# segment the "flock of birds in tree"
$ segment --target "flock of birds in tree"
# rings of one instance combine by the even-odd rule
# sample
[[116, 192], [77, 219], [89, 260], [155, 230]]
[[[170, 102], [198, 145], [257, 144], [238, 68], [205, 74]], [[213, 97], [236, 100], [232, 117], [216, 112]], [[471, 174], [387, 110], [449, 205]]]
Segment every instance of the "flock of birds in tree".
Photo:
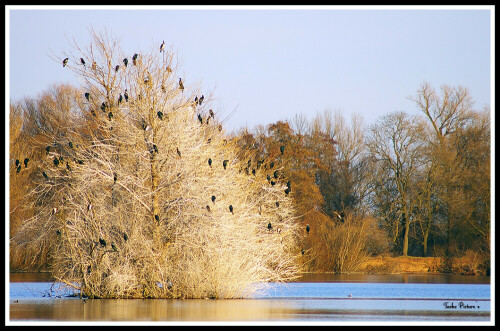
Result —
[[[267, 175], [268, 182], [274, 187], [279, 177], [279, 172], [275, 170], [272, 177]], [[124, 93], [119, 95], [118, 104], [124, 101], [128, 103], [129, 97], [127, 89], [125, 89]], [[62, 156], [55, 156], [53, 160], [54, 166], [57, 167], [65, 161]], [[194, 100], [194, 105], [201, 105], [204, 100], [204, 94], [200, 97], [196, 96]], [[288, 180], [284, 192], [287, 196], [291, 191], [291, 184]], [[102, 102], [101, 109], [104, 113], [110, 108], [106, 102]], [[21, 171], [20, 161], [16, 158], [15, 163], [17, 174]], [[138, 54], [134, 54], [132, 58], [132, 64], [137, 66]], [[210, 108], [209, 115], [206, 120], [207, 125], [209, 120], [214, 117], [214, 112]], [[185, 89], [181, 78], [179, 78], [178, 86], [181, 91]], [[105, 239], [99, 238], [99, 244], [106, 248], [107, 245]], [[222, 163], [224, 170], [226, 170], [229, 162], [226, 158]], [[88, 91], [84, 95], [87, 101], [90, 101], [92, 97]], [[160, 46], [160, 53], [165, 51], [165, 42], [163, 41]], [[158, 110], [157, 115], [160, 120], [163, 120], [164, 114]], [[285, 150], [285, 145], [280, 145], [280, 154], [283, 155]], [[69, 58], [65, 58], [62, 62], [64, 67], [68, 65]], [[49, 180], [49, 177], [45, 171], [41, 172], [45, 180]], [[115, 171], [113, 178], [114, 184], [119, 179]], [[126, 68], [128, 65], [128, 59], [124, 58], [122, 62]], [[272, 231], [273, 227], [270, 221], [267, 226], [268, 231]], [[24, 158], [25, 169], [28, 166], [29, 158]], [[229, 210], [234, 216], [234, 209], [233, 205], [229, 205]], [[110, 121], [113, 117], [113, 113], [109, 110], [108, 117]], [[203, 125], [203, 117], [198, 113], [198, 119]], [[123, 232], [123, 240], [128, 241], [128, 235]], [[179, 158], [182, 156], [181, 152], [178, 147], [176, 151]], [[248, 175], [251, 161], [249, 160], [246, 170]], [[216, 196], [212, 195], [211, 198], [212, 203], [215, 204]], [[46, 146], [46, 152], [48, 156], [50, 152], [50, 146]], [[208, 165], [212, 168], [212, 159], [208, 158]], [[306, 230], [307, 236], [310, 231], [310, 227], [307, 223]], [[87, 65], [84, 59], [80, 58], [81, 65]], [[66, 162], [67, 171], [72, 171], [68, 162]], [[111, 245], [113, 251], [118, 251], [113, 242]], [[83, 160], [73, 160], [79, 164], [84, 164]], [[121, 66], [115, 65], [115, 73], [119, 70]], [[94, 61], [91, 68], [95, 70], [97, 66]], [[257, 169], [261, 165], [263, 161], [257, 161]], [[269, 163], [271, 170], [274, 166], [274, 161]], [[153, 145], [154, 152], [158, 152], [156, 145]], [[155, 214], [155, 220], [160, 221], [159, 216]], [[69, 147], [73, 149], [73, 143], [69, 142]], [[206, 206], [207, 211], [211, 211], [210, 206]], [[255, 176], [255, 167], [251, 172]], [[336, 213], [339, 219], [343, 220], [340, 215]], [[147, 126], [143, 125], [143, 129], [147, 130]], [[146, 77], [145, 84], [150, 80]], [[55, 232], [60, 235], [60, 229]], [[95, 113], [92, 109], [91, 113], [95, 116]], [[279, 202], [276, 202], [276, 206], [279, 207]], [[281, 232], [279, 227], [276, 232]], [[88, 208], [90, 210], [92, 205], [90, 204]], [[221, 126], [219, 126], [219, 131], [221, 130]], [[304, 254], [303, 249], [301, 254]]]

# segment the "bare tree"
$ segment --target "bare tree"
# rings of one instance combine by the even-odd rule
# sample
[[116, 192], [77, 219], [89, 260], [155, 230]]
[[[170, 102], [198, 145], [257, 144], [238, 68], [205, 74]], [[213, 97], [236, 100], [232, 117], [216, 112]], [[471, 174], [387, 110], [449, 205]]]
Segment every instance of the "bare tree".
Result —
[[76, 288], [82, 295], [93, 297], [173, 297], [194, 298], [203, 297], [228, 298], [245, 296], [255, 289], [254, 283], [294, 279], [298, 271], [296, 249], [297, 228], [294, 219], [294, 208], [283, 181], [273, 186], [268, 184], [264, 170], [249, 176], [241, 170], [248, 160], [238, 157], [241, 153], [235, 141], [226, 135], [217, 114], [210, 107], [211, 96], [189, 90], [189, 85], [179, 76], [173, 52], [165, 50], [124, 54], [115, 39], [108, 35], [91, 31], [92, 42], [84, 49], [75, 44], [72, 52], [59, 59], [64, 70], [70, 70], [83, 81], [80, 97], [68, 100], [59, 100], [52, 108], [65, 101], [71, 105], [64, 121], [56, 121], [57, 130], [45, 132], [49, 140], [38, 146], [43, 153], [35, 187], [28, 200], [38, 211], [35, 216], [27, 220], [15, 240], [23, 243], [22, 236], [33, 238], [25, 245], [51, 243], [54, 275], [58, 280]]
[[[401, 222], [404, 227], [403, 252], [404, 257], [408, 254], [408, 245], [410, 225], [411, 220], [410, 215], [410, 198], [409, 194], [413, 177], [420, 165], [422, 152], [421, 135], [420, 136], [421, 125], [416, 117], [412, 117], [402, 112], [396, 112], [384, 116], [370, 128], [370, 133], [367, 139], [367, 145], [371, 153], [380, 165], [382, 171], [376, 174], [381, 178], [386, 174], [389, 176], [386, 180], [391, 183], [396, 192], [395, 199], [389, 211], [385, 216], [389, 218], [396, 212], [396, 217], [395, 222]], [[397, 225], [394, 228], [397, 232], [399, 228]]]

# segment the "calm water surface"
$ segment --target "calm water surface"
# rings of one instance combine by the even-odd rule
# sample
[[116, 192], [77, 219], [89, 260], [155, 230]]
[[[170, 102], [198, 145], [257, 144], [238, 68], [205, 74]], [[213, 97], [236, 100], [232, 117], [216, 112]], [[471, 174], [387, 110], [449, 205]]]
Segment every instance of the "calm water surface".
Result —
[[159, 299], [87, 300], [67, 297], [71, 292], [57, 284], [46, 274], [10, 274], [9, 291], [9, 317], [11, 322], [55, 321], [76, 322], [88, 321], [187, 322], [362, 322], [491, 322], [491, 301], [490, 277], [447, 275], [359, 275], [305, 274], [296, 282], [283, 284], [271, 284], [251, 298], [227, 300], [163, 300]]

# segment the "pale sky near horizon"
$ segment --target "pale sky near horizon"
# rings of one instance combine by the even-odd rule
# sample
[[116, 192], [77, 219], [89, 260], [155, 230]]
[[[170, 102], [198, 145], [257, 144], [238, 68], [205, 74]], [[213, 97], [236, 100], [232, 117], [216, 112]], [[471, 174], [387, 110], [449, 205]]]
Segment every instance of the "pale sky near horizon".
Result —
[[368, 125], [380, 116], [395, 111], [416, 112], [416, 106], [407, 98], [414, 95], [425, 80], [438, 90], [442, 84], [468, 87], [478, 109], [491, 104], [492, 93], [491, 78], [492, 66], [491, 55], [494, 25], [490, 23], [493, 6], [429, 7], [418, 8], [390, 7], [353, 9], [349, 7], [247, 7], [177, 7], [95, 6], [91, 7], [7, 6], [6, 19], [7, 100], [19, 100], [25, 97], [35, 97], [54, 83], [78, 83], [71, 73], [49, 57], [51, 53], [59, 55], [72, 50], [68, 40], [74, 38], [80, 45], [89, 43], [89, 28], [108, 31], [121, 40], [121, 48], [129, 53], [150, 49], [163, 41], [177, 52], [182, 64], [179, 72], [186, 84], [199, 83], [203, 89], [214, 93], [214, 109], [231, 115], [225, 125], [231, 131], [246, 126], [250, 129], [302, 114], [311, 117], [327, 109], [339, 110], [349, 119], [351, 113], [360, 114]]

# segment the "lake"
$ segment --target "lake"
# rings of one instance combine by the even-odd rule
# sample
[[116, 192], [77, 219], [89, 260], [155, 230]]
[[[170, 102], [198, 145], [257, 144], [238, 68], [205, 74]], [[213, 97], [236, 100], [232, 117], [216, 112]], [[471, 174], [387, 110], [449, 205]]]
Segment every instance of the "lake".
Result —
[[99, 322], [124, 324], [139, 323], [222, 324], [237, 324], [241, 323], [258, 324], [371, 323], [422, 323], [439, 322], [461, 325], [465, 322], [485, 324], [491, 323], [491, 294], [490, 277], [450, 275], [445, 274], [401, 275], [364, 275], [305, 274], [295, 282], [278, 284], [274, 283], [266, 284], [266, 288], [250, 298], [225, 300], [179, 300], [145, 299], [85, 300], [66, 296], [72, 292], [53, 282], [49, 275], [40, 273], [10, 274], [9, 287], [9, 319], [10, 324], [42, 323], [55, 324], [62, 323]]

